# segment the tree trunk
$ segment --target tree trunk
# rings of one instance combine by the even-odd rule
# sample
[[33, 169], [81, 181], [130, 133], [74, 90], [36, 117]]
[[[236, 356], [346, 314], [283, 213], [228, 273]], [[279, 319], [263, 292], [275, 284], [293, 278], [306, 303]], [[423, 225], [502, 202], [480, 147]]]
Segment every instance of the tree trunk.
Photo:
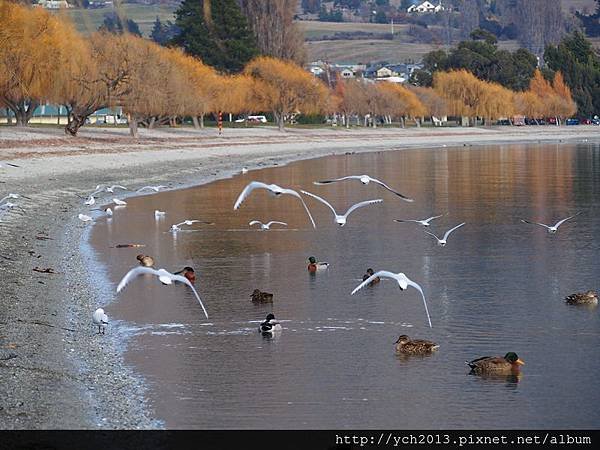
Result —
[[156, 116], [151, 116], [148, 122], [148, 129], [154, 129], [156, 125]]
[[78, 130], [85, 124], [85, 121], [88, 116], [84, 115], [80, 115], [73, 113], [69, 119], [67, 124], [65, 127], [65, 134], [69, 134], [73, 137], [77, 135]]
[[11, 109], [7, 108], [6, 109], [7, 125], [12, 125], [12, 116], [10, 114], [10, 110]]
[[195, 116], [192, 116], [193, 125], [196, 130], [200, 129], [200, 124], [197, 116], [193, 115]]
[[273, 114], [275, 119], [278, 126], [279, 131], [284, 131], [284, 127], [285, 125], [284, 120], [284, 116], [283, 112], [274, 111]]
[[200, 116], [200, 128], [203, 129], [204, 129], [205, 125], [204, 122], [204, 118], [205, 114], [203, 112]]
[[406, 125], [405, 121], [405, 117], [403, 116], [400, 117], [401, 128], [403, 128], [404, 129]]
[[137, 139], [139, 135], [138, 134], [138, 124], [137, 119], [134, 115], [130, 115], [128, 120], [129, 124], [130, 135], [134, 138]]

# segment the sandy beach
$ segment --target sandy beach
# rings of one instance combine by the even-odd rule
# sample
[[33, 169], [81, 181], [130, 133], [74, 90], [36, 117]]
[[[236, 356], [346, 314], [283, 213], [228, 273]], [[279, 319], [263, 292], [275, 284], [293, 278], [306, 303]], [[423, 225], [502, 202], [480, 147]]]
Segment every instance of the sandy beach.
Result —
[[12, 201], [19, 206], [0, 214], [0, 279], [5, 290], [0, 298], [0, 429], [61, 429], [102, 428], [115, 429], [159, 428], [163, 425], [147, 404], [143, 379], [123, 363], [122, 352], [126, 344], [119, 333], [109, 328], [105, 336], [98, 336], [91, 322], [91, 314], [100, 304], [93, 277], [94, 262], [86, 248], [86, 235], [92, 225], [83, 223], [76, 217], [80, 213], [90, 213], [79, 196], [87, 196], [99, 184], [122, 184], [126, 185], [163, 184], [173, 189], [206, 183], [238, 173], [243, 166], [250, 169], [285, 164], [291, 161], [335, 154], [382, 151], [395, 149], [490, 145], [495, 144], [600, 142], [600, 126], [464, 128], [292, 129], [282, 133], [271, 127], [225, 129], [224, 136], [218, 136], [214, 128], [140, 130], [140, 139], [132, 140], [125, 128], [83, 129], [77, 138], [68, 138], [60, 128], [18, 128], [2, 126], [0, 130], [0, 198], [11, 192], [26, 196]]

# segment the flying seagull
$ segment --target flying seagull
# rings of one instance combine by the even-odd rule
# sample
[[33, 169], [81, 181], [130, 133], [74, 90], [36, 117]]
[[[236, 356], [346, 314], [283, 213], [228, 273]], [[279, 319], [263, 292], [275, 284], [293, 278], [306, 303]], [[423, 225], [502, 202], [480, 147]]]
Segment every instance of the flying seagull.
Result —
[[429, 227], [432, 220], [439, 218], [444, 216], [446, 214], [441, 215], [433, 216], [423, 220], [405, 219], [406, 220], [398, 219], [394, 219], [394, 221], [401, 223], [410, 222], [414, 222], [419, 224], [425, 227]]
[[443, 239], [441, 239], [434, 234], [430, 232], [426, 231], [424, 232], [436, 238], [437, 239], [437, 243], [438, 245], [443, 247], [446, 245], [449, 235], [455, 230], [466, 224], [462, 223], [458, 225], [447, 231], [444, 235]]
[[524, 219], [521, 219], [522, 222], [526, 223], [539, 225], [544, 227], [547, 228], [548, 233], [554, 234], [558, 231], [558, 227], [564, 223], [566, 221], [577, 216], [583, 212], [579, 212], [575, 214], [559, 221], [555, 224], [556, 225], [551, 226], [541, 223], [535, 222], [531, 222]]
[[240, 194], [236, 201], [234, 205], [234, 210], [238, 209], [243, 201], [247, 198], [252, 191], [259, 188], [268, 190], [271, 194], [277, 197], [281, 195], [292, 195], [300, 199], [307, 213], [314, 228], [316, 229], [316, 226], [312, 216], [309, 210], [301, 196], [295, 191], [291, 189], [283, 188], [275, 184], [267, 184], [257, 181], [253, 181], [248, 184]]
[[265, 224], [260, 221], [256, 220], [251, 220], [253, 221], [249, 222], [249, 226], [252, 226], [258, 224], [260, 225], [261, 230], [269, 230], [271, 225], [276, 224], [280, 224], [286, 226], [287, 226], [287, 223], [282, 222], [278, 221], [269, 221], [269, 222]]
[[98, 308], [93, 314], [92, 319], [93, 317], [93, 323], [98, 326], [98, 334], [105, 334], [106, 325], [108, 324], [108, 318], [103, 309], [102, 308]]
[[347, 210], [345, 214], [341, 215], [338, 214], [329, 202], [322, 198], [316, 195], [306, 191], [302, 190], [300, 191], [305, 194], [318, 200], [330, 208], [334, 215], [334, 220], [338, 225], [343, 226], [346, 224], [347, 218], [353, 211], [357, 209], [371, 204], [378, 203], [382, 202], [382, 199], [369, 200], [358, 203], [352, 206]]
[[180, 231], [181, 229], [180, 227], [183, 225], [191, 225], [194, 223], [202, 223], [210, 225], [212, 225], [215, 223], [204, 221], [198, 220], [192, 219], [194, 220], [185, 220], [184, 221], [177, 224], [172, 225], [170, 229], [170, 231]]
[[411, 286], [418, 290], [421, 294], [430, 327], [432, 327], [431, 321], [425, 297], [422, 289], [419, 284], [411, 280], [403, 273], [394, 273], [387, 271], [378, 271], [365, 280], [354, 289], [351, 293], [352, 296], [358, 291], [366, 286], [378, 277], [381, 278], [390, 278], [396, 280], [400, 289], [401, 290], [405, 290], [409, 286]]
[[354, 179], [360, 180], [360, 182], [366, 185], [373, 182], [382, 186], [386, 189], [400, 197], [404, 200], [408, 202], [413, 202], [414, 200], [396, 191], [381, 181], [371, 177], [367, 175], [353, 175], [340, 178], [329, 180], [316, 181], [312, 184], [319, 185], [333, 183], [339, 181]]
[[185, 284], [191, 288], [199, 303], [207, 319], [208, 319], [208, 315], [204, 306], [197, 292], [191, 282], [184, 276], [173, 274], [162, 268], [158, 270], [148, 267], [135, 267], [126, 274], [118, 284], [116, 291], [118, 293], [125, 288], [128, 283], [139, 275], [145, 274], [149, 274], [157, 276], [160, 282], [166, 285], [171, 285], [175, 282], [180, 282]]
[[155, 192], [159, 192], [160, 189], [168, 187], [163, 185], [159, 185], [157, 186], [145, 186], [141, 188], [136, 191], [137, 193], [141, 192], [145, 190], [151, 190]]

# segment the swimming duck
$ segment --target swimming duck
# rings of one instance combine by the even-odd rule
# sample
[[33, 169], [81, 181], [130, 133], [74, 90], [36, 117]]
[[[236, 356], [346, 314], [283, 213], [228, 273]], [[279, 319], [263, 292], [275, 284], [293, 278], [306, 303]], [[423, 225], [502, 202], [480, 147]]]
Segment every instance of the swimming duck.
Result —
[[275, 315], [271, 313], [266, 316], [266, 320], [260, 324], [259, 328], [259, 332], [266, 334], [270, 334], [283, 330], [279, 322], [275, 320]]
[[139, 254], [136, 258], [142, 266], [147, 267], [153, 267], [155, 263], [153, 258], [152, 257], [147, 255]]
[[251, 296], [252, 302], [265, 303], [272, 303], [273, 301], [273, 294], [271, 293], [263, 292], [258, 289], [255, 289], [252, 294]]
[[428, 354], [438, 349], [439, 345], [431, 341], [423, 340], [412, 340], [406, 335], [401, 335], [395, 343], [396, 352], [401, 353], [407, 354], [416, 355]]
[[193, 268], [188, 266], [186, 266], [181, 270], [177, 272], [174, 272], [175, 275], [182, 275], [192, 283], [194, 283], [196, 280], [195, 272]]
[[587, 292], [583, 293], [578, 293], [572, 294], [566, 297], [565, 300], [567, 304], [579, 305], [584, 304], [590, 305], [591, 304], [598, 304], [598, 296], [596, 292], [592, 290], [588, 290]]
[[503, 357], [492, 357], [488, 356], [479, 358], [466, 363], [471, 369], [471, 373], [476, 374], [509, 375], [519, 371], [521, 365], [524, 365], [524, 361], [521, 360], [515, 352], [509, 352]]
[[316, 258], [314, 256], [310, 256], [308, 259], [308, 264], [309, 262], [307, 269], [309, 272], [314, 273], [318, 271], [324, 270], [328, 268], [329, 264], [328, 262], [317, 262]]
[[[372, 268], [368, 268], [365, 275], [363, 275], [363, 281], [367, 280], [369, 278], [373, 275], [374, 275], [374, 272]], [[372, 286], [380, 282], [380, 278], [378, 277], [376, 277], [367, 285]]]

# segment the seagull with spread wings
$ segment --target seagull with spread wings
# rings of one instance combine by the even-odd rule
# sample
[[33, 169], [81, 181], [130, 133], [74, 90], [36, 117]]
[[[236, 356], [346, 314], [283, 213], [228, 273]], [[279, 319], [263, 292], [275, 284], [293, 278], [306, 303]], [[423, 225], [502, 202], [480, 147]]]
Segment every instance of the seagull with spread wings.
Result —
[[575, 214], [559, 221], [554, 225], [552, 226], [547, 225], [542, 223], [534, 222], [529, 221], [521, 218], [521, 222], [527, 223], [530, 224], [535, 224], [546, 228], [548, 232], [549, 233], [553, 234], [557, 232], [559, 227], [566, 221], [575, 217], [581, 214], [583, 212], [579, 212]]
[[191, 288], [199, 303], [207, 319], [208, 319], [208, 315], [200, 297], [191, 282], [184, 276], [173, 274], [162, 268], [158, 270], [148, 267], [135, 267], [128, 272], [121, 280], [118, 285], [116, 291], [118, 293], [125, 288], [128, 283], [138, 276], [144, 274], [150, 274], [158, 277], [159, 281], [165, 285], [171, 285], [175, 282], [179, 282], [184, 284]]
[[430, 232], [426, 231], [424, 232], [436, 238], [438, 246], [444, 247], [450, 234], [457, 229], [466, 224], [462, 223], [458, 225], [449, 230], [445, 233], [443, 238], [441, 239], [434, 234]]
[[291, 189], [283, 188], [275, 184], [268, 184], [256, 181], [252, 181], [243, 190], [238, 197], [234, 205], [234, 210], [237, 210], [245, 199], [249, 196], [252, 191], [256, 189], [264, 189], [276, 197], [283, 195], [291, 195], [298, 198], [302, 203], [302, 204], [305, 209], [314, 228], [316, 228], [316, 225], [310, 212], [301, 196], [295, 191]]
[[442, 217], [447, 214], [448, 213], [440, 215], [430, 217], [426, 219], [421, 220], [411, 219], [394, 219], [395, 222], [403, 223], [408, 222], [414, 222], [419, 224], [425, 227], [429, 227], [432, 220]]
[[270, 221], [266, 223], [256, 220], [251, 220], [253, 221], [249, 222], [249, 226], [252, 226], [258, 224], [260, 225], [260, 229], [264, 231], [269, 230], [271, 225], [276, 224], [287, 226], [287, 223], [282, 222], [278, 221]]
[[326, 205], [333, 212], [334, 216], [334, 220], [338, 225], [343, 226], [346, 224], [348, 216], [357, 209], [371, 204], [380, 203], [384, 200], [381, 199], [369, 200], [357, 203], [349, 208], [346, 213], [342, 215], [338, 214], [331, 204], [324, 199], [316, 195], [306, 191], [301, 190], [302, 193], [311, 197], [312, 197]]
[[415, 282], [411, 280], [402, 272], [398, 273], [393, 273], [388, 271], [382, 270], [375, 273], [365, 280], [354, 289], [351, 293], [353, 295], [358, 291], [366, 286], [370, 283], [377, 278], [387, 278], [394, 279], [398, 284], [400, 290], [406, 290], [410, 285], [420, 292], [422, 297], [428, 321], [430, 327], [432, 327], [430, 316], [424, 293], [420, 285]]
[[318, 181], [313, 182], [313, 184], [318, 185], [328, 184], [340, 181], [356, 179], [360, 181], [362, 184], [367, 185], [371, 182], [373, 182], [380, 185], [389, 191], [400, 197], [404, 200], [408, 202], [413, 202], [414, 200], [400, 193], [393, 189], [385, 183], [377, 179], [371, 177], [367, 175], [352, 175], [335, 179]]

